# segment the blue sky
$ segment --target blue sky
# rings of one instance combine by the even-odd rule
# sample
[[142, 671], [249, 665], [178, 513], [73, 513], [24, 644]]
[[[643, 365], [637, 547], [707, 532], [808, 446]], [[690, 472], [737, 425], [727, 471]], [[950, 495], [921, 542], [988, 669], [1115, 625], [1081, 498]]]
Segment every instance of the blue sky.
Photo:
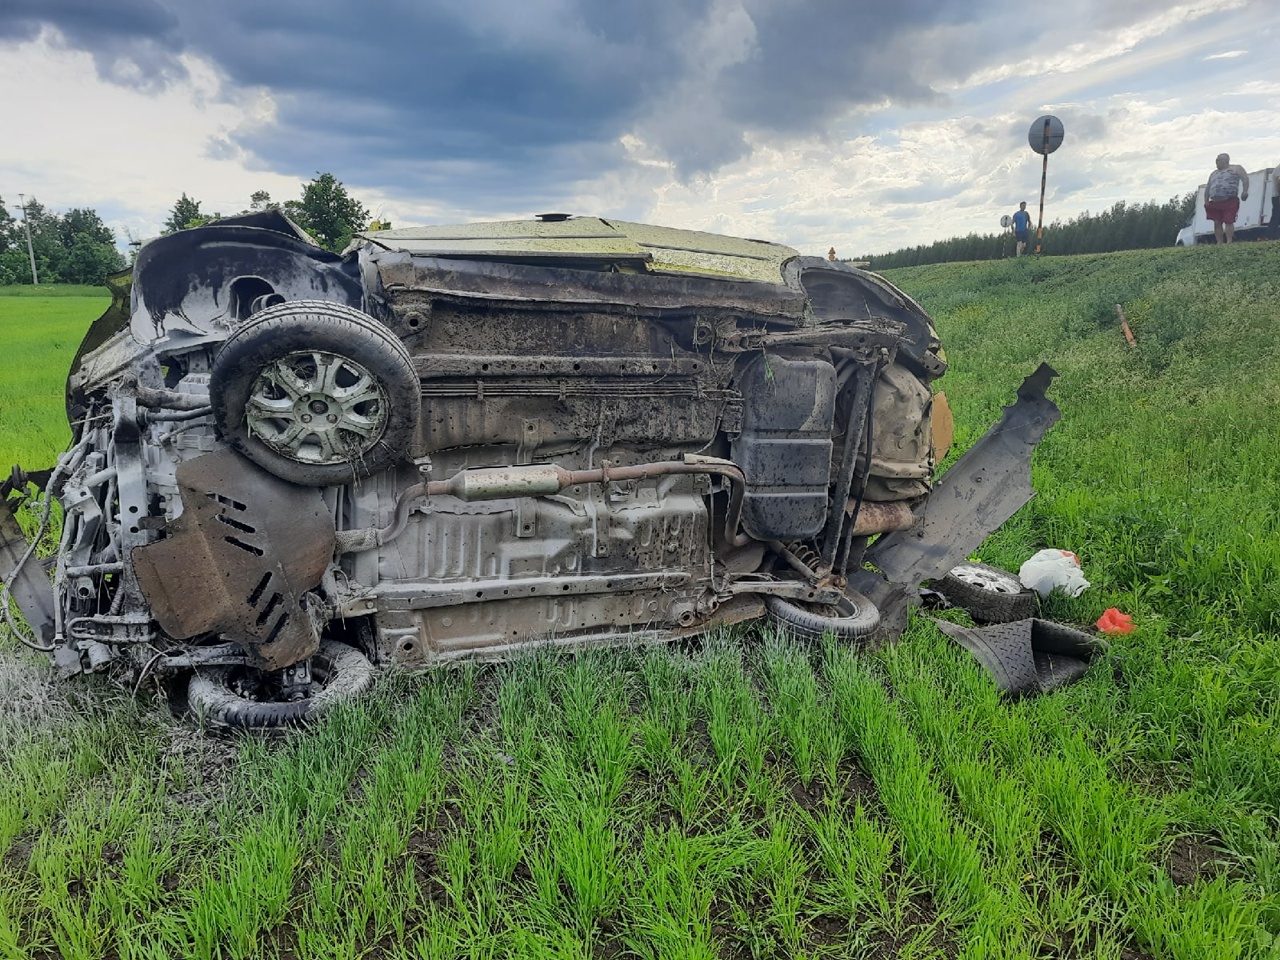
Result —
[[1067, 142], [1050, 159], [1046, 219], [1183, 194], [1203, 181], [1221, 149], [1252, 171], [1280, 162], [1280, 5], [1268, 0], [1065, 0], [1049, 5], [1010, 0], [860, 2], [856, 0], [652, 0], [645, 4], [574, 0], [342, 3], [331, 0], [0, 0], [0, 136], [0, 197], [12, 204], [20, 191], [55, 209], [93, 205], [121, 235], [152, 236], [180, 192], [199, 198], [207, 211], [237, 212], [257, 188], [288, 199], [317, 171], [331, 171], [380, 216], [399, 225], [520, 217], [551, 210], [643, 220], [788, 242], [810, 253], [855, 255], [995, 228], [1001, 214], [1038, 201], [1040, 163], [1025, 139], [1032, 120], [1047, 111], [1064, 120]]

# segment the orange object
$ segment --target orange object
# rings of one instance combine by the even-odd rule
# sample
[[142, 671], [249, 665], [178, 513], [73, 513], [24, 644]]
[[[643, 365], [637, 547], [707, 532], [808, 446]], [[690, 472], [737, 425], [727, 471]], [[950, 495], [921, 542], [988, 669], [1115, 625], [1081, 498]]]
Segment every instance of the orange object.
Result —
[[1113, 607], [1107, 609], [1097, 621], [1096, 626], [1102, 633], [1110, 635], [1121, 635], [1130, 633], [1134, 628], [1132, 616], [1122, 612]]
[[1130, 327], [1128, 323], [1121, 304], [1116, 304], [1116, 309], [1120, 322], [1123, 333], [1131, 349], [1136, 348], [1137, 344]]

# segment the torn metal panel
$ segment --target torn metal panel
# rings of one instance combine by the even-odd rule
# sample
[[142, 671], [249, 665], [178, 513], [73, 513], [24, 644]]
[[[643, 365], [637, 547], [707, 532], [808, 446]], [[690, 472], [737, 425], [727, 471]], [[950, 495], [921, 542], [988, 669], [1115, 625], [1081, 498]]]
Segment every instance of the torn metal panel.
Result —
[[[49, 578], [44, 567], [32, 556], [16, 576], [10, 589], [10, 593], [20, 612], [37, 638], [46, 643], [53, 637], [55, 617], [54, 599]], [[15, 573], [30, 544], [18, 523], [6, 496], [0, 494], [0, 581], [6, 581]]]
[[318, 491], [278, 480], [229, 449], [182, 463], [176, 474], [185, 511], [170, 525], [168, 538], [132, 551], [137, 577], [155, 618], [169, 636], [182, 640], [213, 632], [244, 645], [254, 659], [268, 667], [284, 666], [307, 656], [318, 647], [318, 636], [302, 603], [303, 594], [318, 585], [334, 553], [334, 526]]
[[616, 263], [619, 267], [644, 272], [652, 271], [734, 278], [776, 284], [782, 282], [781, 265], [798, 255], [792, 248], [772, 243], [700, 232], [588, 217], [537, 221], [507, 221], [450, 226], [416, 227], [364, 233], [360, 236], [386, 249], [418, 256], [490, 260], [548, 260]]
[[800, 324], [805, 320], [805, 293], [780, 283], [768, 284], [735, 278], [715, 279], [694, 275], [654, 275], [597, 270], [567, 269], [563, 262], [533, 263], [419, 256], [397, 251], [369, 250], [360, 254], [375, 263], [384, 293], [404, 302], [406, 294], [416, 294], [417, 305], [404, 308], [421, 311], [437, 300], [448, 302], [481, 301], [487, 310], [504, 301], [530, 309], [553, 312], [578, 304], [610, 305], [632, 317], [656, 316], [668, 311], [698, 308], [720, 313], [745, 312]]
[[883, 536], [868, 550], [866, 559], [892, 581], [912, 585], [939, 578], [981, 546], [985, 539], [1032, 497], [1030, 466], [1032, 452], [1049, 428], [1061, 418], [1059, 409], [1044, 393], [1057, 373], [1044, 363], [1021, 384], [1016, 404], [1004, 408], [1003, 417], [937, 481], [932, 494], [913, 509], [917, 520], [911, 529]]

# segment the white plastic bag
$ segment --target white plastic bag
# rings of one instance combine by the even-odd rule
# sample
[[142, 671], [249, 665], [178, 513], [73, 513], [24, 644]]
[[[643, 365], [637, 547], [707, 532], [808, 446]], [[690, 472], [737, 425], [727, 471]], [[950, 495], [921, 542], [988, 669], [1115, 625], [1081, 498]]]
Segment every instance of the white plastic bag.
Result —
[[1078, 557], [1070, 551], [1055, 549], [1044, 549], [1035, 554], [1022, 564], [1019, 570], [1019, 579], [1025, 587], [1035, 590], [1042, 598], [1047, 597], [1056, 588], [1061, 589], [1068, 597], [1078, 597], [1090, 584], [1082, 574]]

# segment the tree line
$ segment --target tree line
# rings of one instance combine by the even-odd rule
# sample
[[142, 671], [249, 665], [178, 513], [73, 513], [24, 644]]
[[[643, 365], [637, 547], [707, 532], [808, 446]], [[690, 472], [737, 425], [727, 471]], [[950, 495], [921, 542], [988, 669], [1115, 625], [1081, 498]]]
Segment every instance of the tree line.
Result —
[[[1041, 243], [1045, 254], [1064, 255], [1171, 246], [1179, 230], [1186, 224], [1194, 209], [1196, 194], [1191, 192], [1181, 197], [1174, 197], [1162, 203], [1156, 201], [1134, 204], [1119, 201], [1108, 210], [1095, 214], [1085, 212], [1064, 222], [1057, 220], [1046, 226]], [[967, 235], [901, 249], [885, 254], [869, 254], [855, 259], [869, 262], [872, 270], [946, 262], [999, 259], [1015, 255], [1013, 233], [1005, 232], [984, 234], [972, 233]]]
[[[0, 198], [0, 285], [33, 283], [26, 231], [29, 226], [38, 279], [43, 283], [97, 284], [110, 274], [125, 268], [126, 260], [117, 247], [115, 234], [92, 208], [75, 208], [61, 214], [50, 210], [33, 197], [25, 202], [26, 225]], [[319, 244], [335, 252], [343, 250], [355, 233], [370, 226], [369, 209], [350, 195], [344, 185], [331, 173], [320, 173], [303, 185], [298, 199], [276, 203], [265, 190], [254, 191], [244, 213], [278, 209], [309, 233]], [[171, 208], [163, 226], [162, 234], [200, 226], [220, 218], [223, 214], [202, 212], [200, 201], [183, 193]], [[389, 224], [373, 223], [374, 228], [385, 229]]]
[[[8, 207], [0, 197], [0, 285], [32, 283], [30, 254], [34, 254], [38, 278], [43, 283], [95, 284], [111, 273], [124, 268], [125, 262], [115, 244], [115, 236], [92, 208], [76, 208], [60, 214], [49, 210], [35, 198], [25, 201], [26, 226], [21, 217], [10, 214]], [[31, 250], [27, 245], [27, 226], [30, 230]]]

